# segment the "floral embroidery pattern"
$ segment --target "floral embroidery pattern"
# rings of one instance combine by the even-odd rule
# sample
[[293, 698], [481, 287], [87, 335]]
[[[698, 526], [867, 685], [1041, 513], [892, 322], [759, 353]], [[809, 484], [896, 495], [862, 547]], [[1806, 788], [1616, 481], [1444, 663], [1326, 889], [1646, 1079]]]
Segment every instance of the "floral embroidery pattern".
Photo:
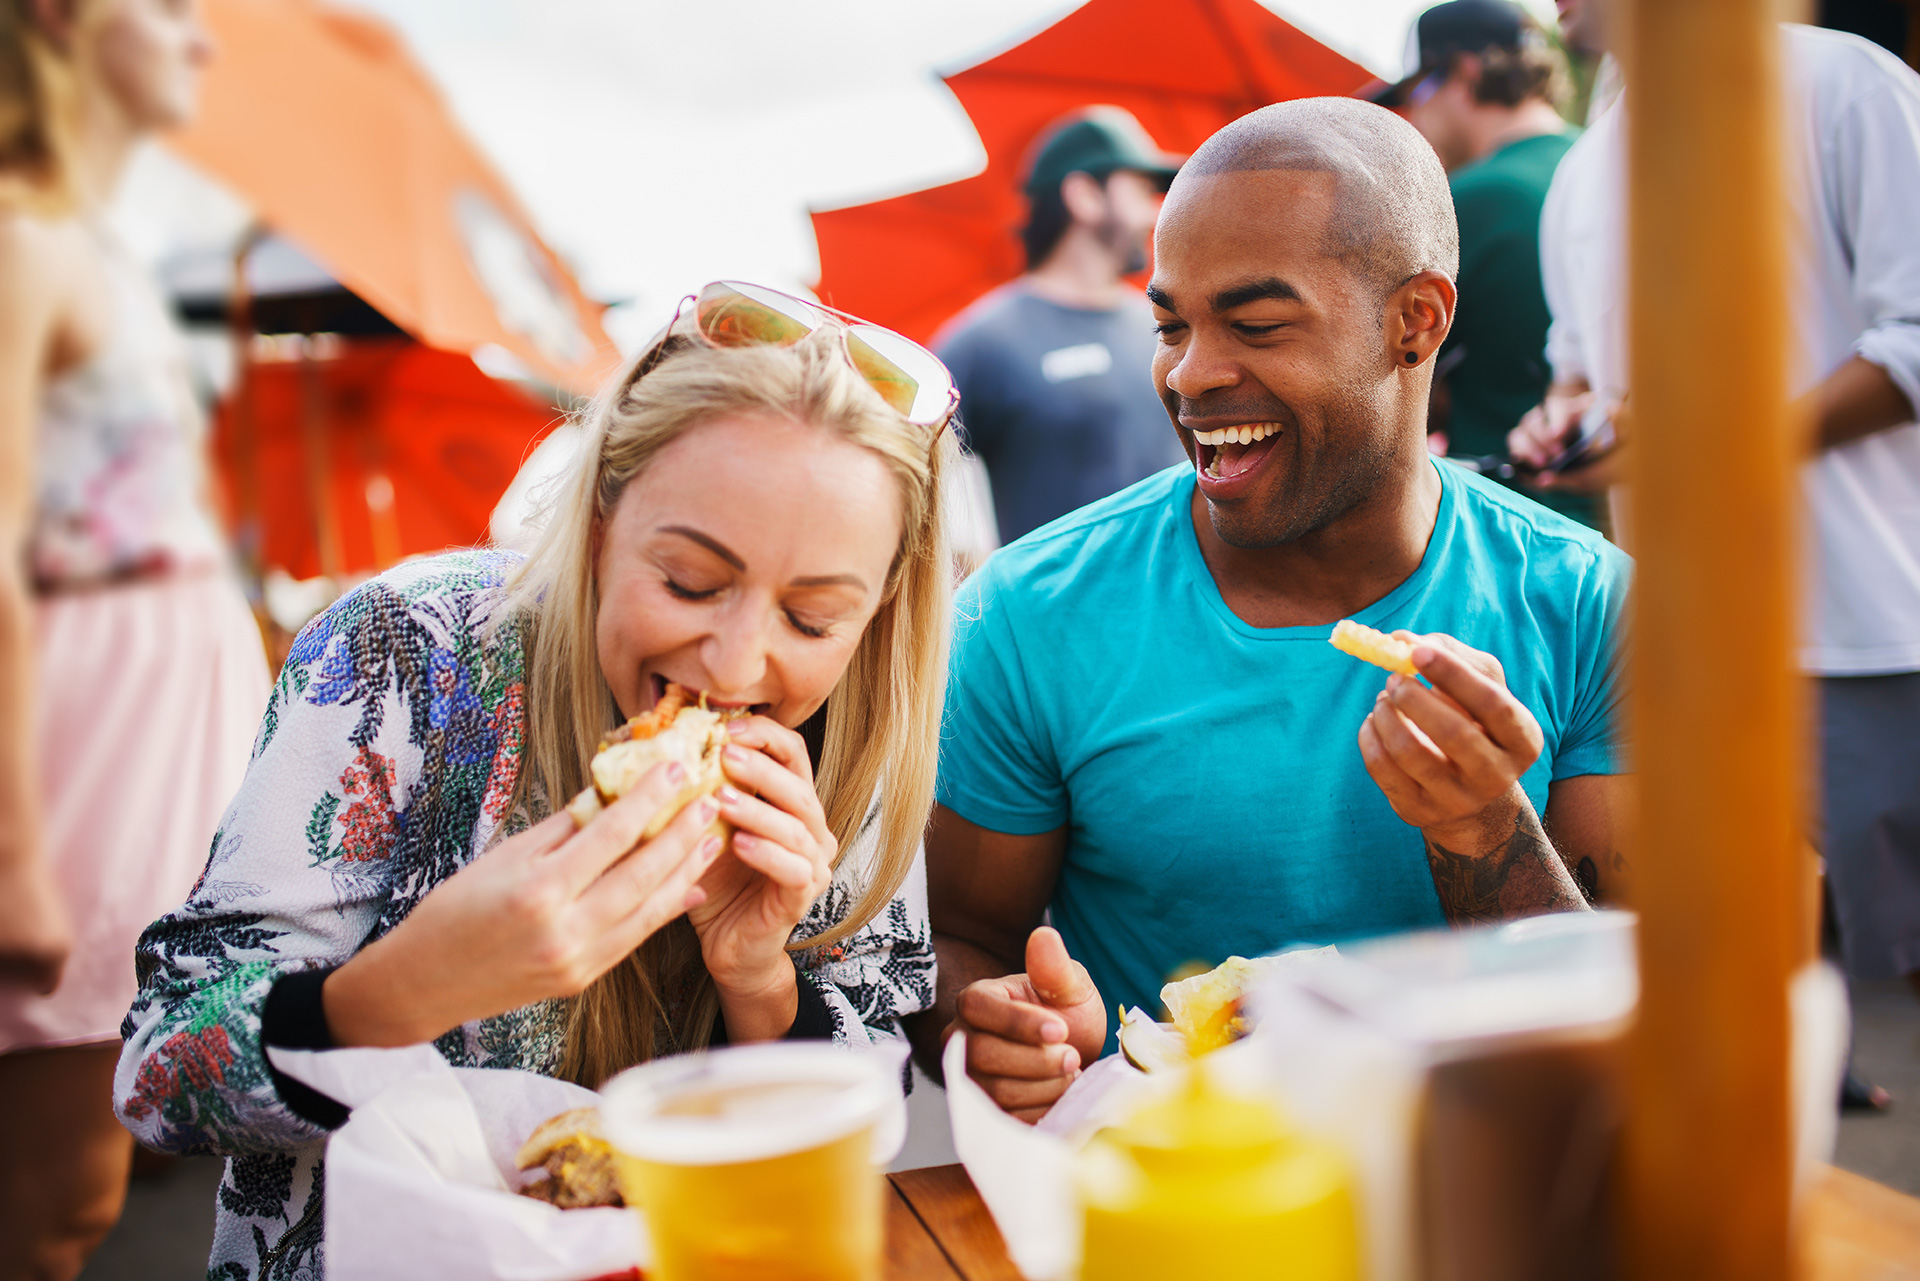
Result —
[[[141, 1142], [164, 1151], [226, 1155], [209, 1277], [246, 1281], [317, 1281], [324, 1273], [322, 1197], [325, 1131], [292, 1112], [279, 1097], [261, 1045], [261, 1013], [275, 981], [289, 973], [338, 964], [397, 925], [432, 888], [467, 864], [501, 832], [521, 829], [532, 816], [509, 811], [523, 753], [524, 657], [518, 628], [486, 625], [514, 556], [470, 551], [404, 565], [356, 589], [307, 626], [297, 638], [270, 700], [245, 780], [214, 837], [207, 867], [186, 903], [143, 933], [135, 957], [141, 990], [121, 1030], [126, 1041], [116, 1085], [116, 1111]], [[931, 1004], [933, 959], [922, 877], [917, 874], [877, 919], [822, 954], [797, 953], [796, 965], [829, 1002], [841, 1041], [897, 1037], [899, 1018]], [[435, 1044], [457, 1066], [555, 1071], [563, 1050], [564, 1010], [551, 1000], [455, 1029]], [[861, 889], [850, 869], [837, 877], [795, 932], [803, 940], [838, 922]], [[841, 868], [867, 866], [859, 846], [871, 840], [871, 818]]]

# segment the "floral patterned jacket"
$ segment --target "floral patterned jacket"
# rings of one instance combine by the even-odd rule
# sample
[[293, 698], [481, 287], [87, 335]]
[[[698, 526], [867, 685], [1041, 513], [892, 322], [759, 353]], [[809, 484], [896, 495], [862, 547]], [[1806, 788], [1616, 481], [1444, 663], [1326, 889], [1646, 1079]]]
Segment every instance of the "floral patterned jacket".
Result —
[[[522, 754], [523, 654], [517, 628], [485, 626], [514, 555], [463, 551], [398, 567], [347, 595], [300, 633], [273, 692], [242, 787], [223, 818], [206, 869], [184, 905], [152, 924], [139, 941], [136, 962], [141, 989], [123, 1026], [124, 1047], [115, 1079], [115, 1112], [142, 1143], [167, 1152], [225, 1154], [209, 1277], [274, 1281], [319, 1278], [323, 1271], [321, 1199], [325, 1129], [287, 1105], [264, 1058], [261, 1015], [270, 990], [285, 975], [337, 965], [402, 920], [428, 891], [528, 817], [509, 810]], [[934, 963], [921, 866], [883, 913], [840, 945], [794, 954], [802, 981], [823, 996], [836, 1041], [862, 1042], [899, 1035], [898, 1018], [931, 1004]], [[454, 1065], [553, 1072], [559, 1060], [563, 1024], [555, 1001], [457, 1027], [435, 1044]], [[871, 851], [872, 818], [795, 937], [816, 935], [844, 915]]]

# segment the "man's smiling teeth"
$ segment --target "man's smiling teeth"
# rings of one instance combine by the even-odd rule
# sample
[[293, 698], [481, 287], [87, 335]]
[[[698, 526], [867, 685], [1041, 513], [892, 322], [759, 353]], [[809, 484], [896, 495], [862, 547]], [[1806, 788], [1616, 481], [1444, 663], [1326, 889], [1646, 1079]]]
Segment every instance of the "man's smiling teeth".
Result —
[[1193, 433], [1193, 438], [1198, 444], [1213, 446], [1236, 443], [1246, 445], [1265, 439], [1281, 430], [1278, 423], [1260, 423]]

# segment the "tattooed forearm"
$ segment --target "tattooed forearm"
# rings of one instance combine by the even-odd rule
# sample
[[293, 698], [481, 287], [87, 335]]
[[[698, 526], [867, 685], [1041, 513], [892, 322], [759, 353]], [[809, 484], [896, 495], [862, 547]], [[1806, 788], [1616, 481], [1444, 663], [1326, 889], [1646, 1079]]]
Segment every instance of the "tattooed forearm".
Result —
[[1490, 922], [1549, 912], [1586, 910], [1588, 903], [1580, 887], [1547, 838], [1530, 806], [1517, 813], [1512, 834], [1494, 849], [1479, 855], [1455, 852], [1427, 835], [1425, 843], [1429, 866], [1443, 908], [1452, 924]]

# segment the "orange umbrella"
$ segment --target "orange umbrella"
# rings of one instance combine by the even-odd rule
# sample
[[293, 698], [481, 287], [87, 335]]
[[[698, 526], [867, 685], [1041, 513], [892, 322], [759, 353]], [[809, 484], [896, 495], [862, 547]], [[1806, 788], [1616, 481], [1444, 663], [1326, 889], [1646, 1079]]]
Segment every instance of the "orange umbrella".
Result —
[[926, 341], [943, 322], [989, 289], [1021, 273], [1024, 263], [1015, 233], [1025, 218], [1020, 166], [1033, 141], [1048, 124], [1070, 111], [1092, 104], [1115, 104], [1132, 112], [1163, 148], [1184, 154], [1234, 118], [1272, 102], [1304, 96], [1349, 94], [1373, 78], [1370, 72], [1322, 45], [1251, 0], [1093, 0], [1013, 49], [944, 79], [966, 109], [989, 155], [986, 171], [976, 177], [888, 200], [812, 215], [822, 264], [820, 296], [833, 305]]
[[256, 360], [249, 365], [247, 396], [224, 405], [215, 423], [215, 453], [229, 493], [256, 496], [252, 553], [261, 565], [280, 567], [298, 579], [322, 574], [350, 577], [383, 569], [407, 554], [485, 543], [491, 511], [535, 443], [561, 416], [508, 384], [489, 378], [466, 357], [397, 338], [327, 342], [306, 358]]
[[300, 244], [350, 289], [409, 332], [435, 347], [464, 353], [489, 343], [509, 350], [542, 380], [571, 392], [589, 392], [618, 359], [593, 306], [538, 235], [513, 193], [477, 151], [395, 32], [379, 21], [314, 0], [205, 0], [205, 14], [218, 45], [194, 125], [170, 139], [180, 153], [241, 193], [267, 222]]

